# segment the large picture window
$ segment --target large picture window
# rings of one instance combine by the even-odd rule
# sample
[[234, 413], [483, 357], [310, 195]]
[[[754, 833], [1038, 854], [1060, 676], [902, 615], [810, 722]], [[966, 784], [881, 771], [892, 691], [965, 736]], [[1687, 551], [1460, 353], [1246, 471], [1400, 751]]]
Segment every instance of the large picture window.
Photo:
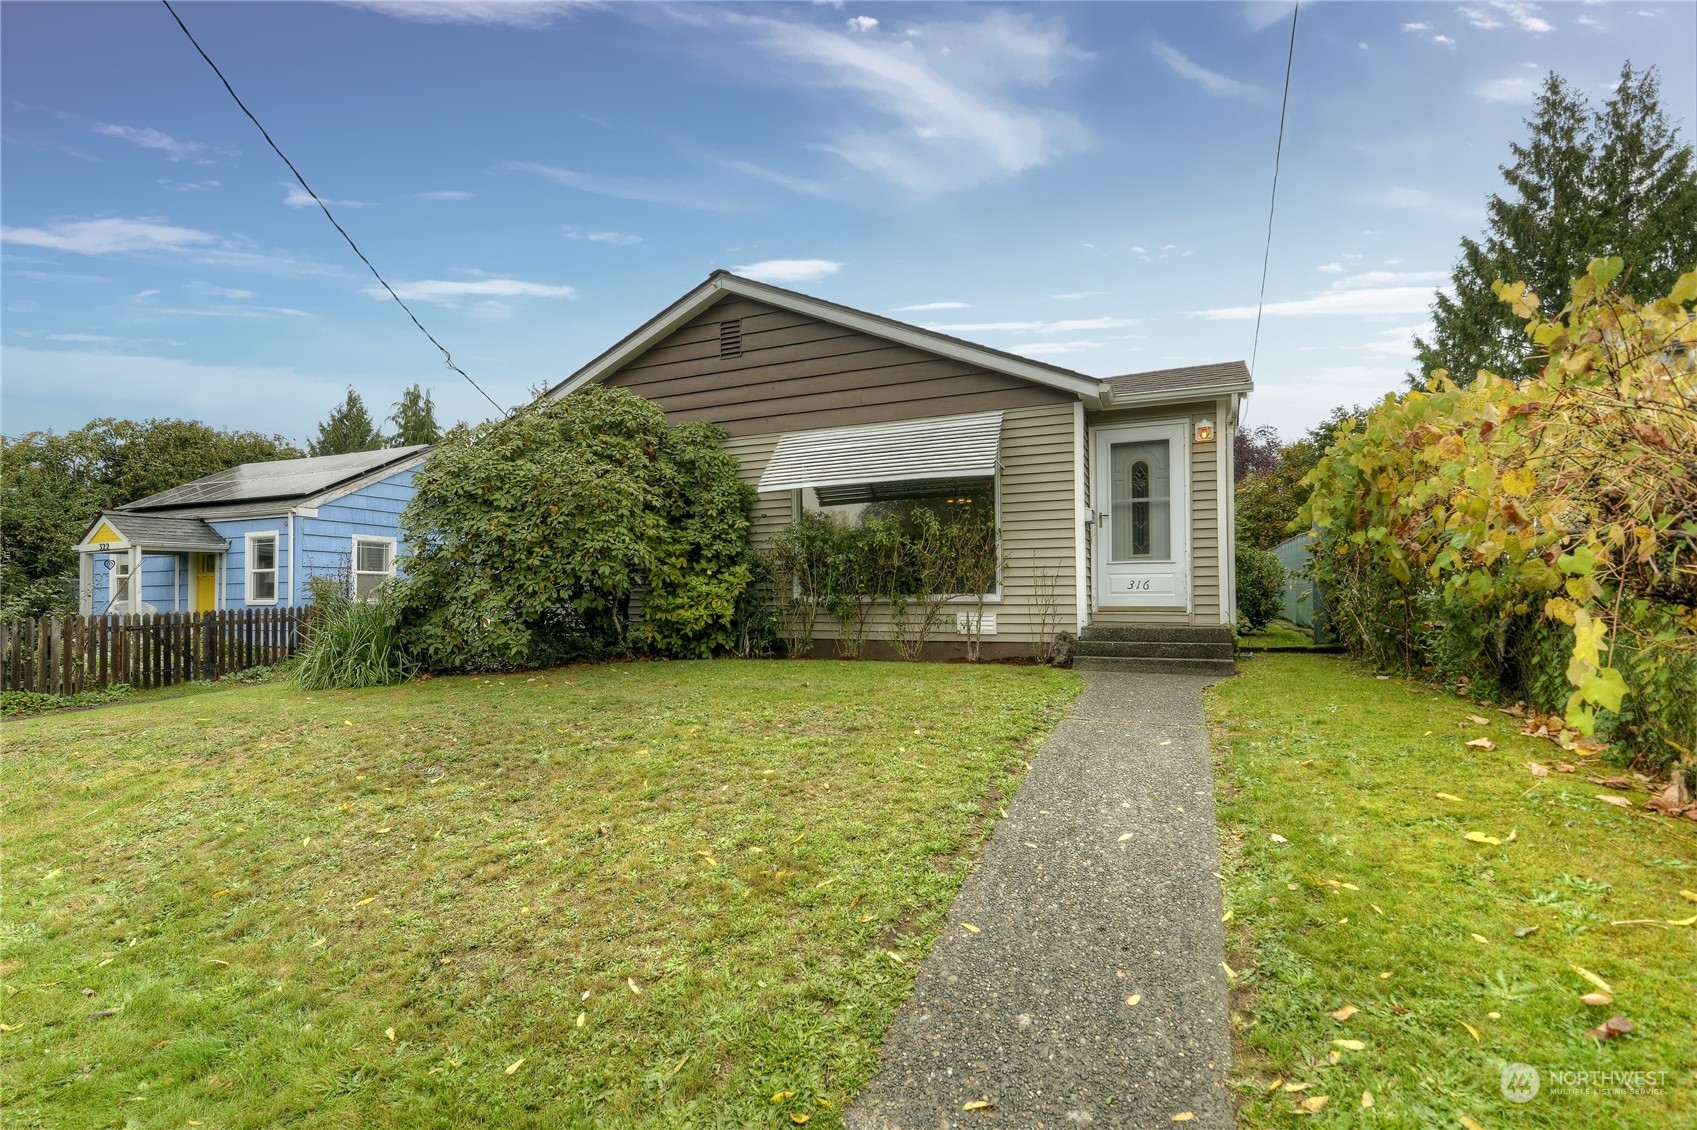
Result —
[[395, 540], [387, 538], [375, 538], [355, 537], [353, 541], [353, 596], [359, 600], [368, 600], [373, 598], [382, 584], [394, 575], [395, 555]]
[[273, 604], [277, 602], [278, 586], [277, 552], [278, 546], [278, 536], [274, 533], [248, 534], [246, 538], [246, 604]]
[[[969, 478], [912, 480], [803, 488], [800, 493], [804, 512], [828, 515], [853, 527], [877, 521], [892, 521], [910, 535], [915, 531], [917, 515], [927, 512], [945, 526], [969, 523], [993, 526], [997, 523], [995, 477], [973, 477]], [[992, 595], [998, 591], [994, 583], [986, 591]]]

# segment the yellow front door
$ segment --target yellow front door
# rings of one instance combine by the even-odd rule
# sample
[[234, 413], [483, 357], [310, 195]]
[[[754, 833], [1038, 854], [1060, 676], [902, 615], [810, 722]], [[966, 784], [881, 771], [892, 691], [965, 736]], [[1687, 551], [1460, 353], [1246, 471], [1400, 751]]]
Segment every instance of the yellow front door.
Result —
[[210, 611], [216, 608], [217, 555], [212, 554], [195, 554], [196, 567], [195, 576], [194, 611]]

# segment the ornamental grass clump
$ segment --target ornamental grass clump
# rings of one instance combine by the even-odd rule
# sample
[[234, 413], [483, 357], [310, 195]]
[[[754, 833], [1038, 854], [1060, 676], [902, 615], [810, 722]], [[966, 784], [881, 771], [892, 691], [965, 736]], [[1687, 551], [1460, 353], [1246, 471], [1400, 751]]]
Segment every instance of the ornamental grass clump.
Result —
[[392, 609], [381, 602], [342, 602], [321, 607], [308, 641], [297, 657], [290, 681], [300, 690], [350, 689], [389, 685], [406, 681], [416, 673], [418, 665], [407, 653]]

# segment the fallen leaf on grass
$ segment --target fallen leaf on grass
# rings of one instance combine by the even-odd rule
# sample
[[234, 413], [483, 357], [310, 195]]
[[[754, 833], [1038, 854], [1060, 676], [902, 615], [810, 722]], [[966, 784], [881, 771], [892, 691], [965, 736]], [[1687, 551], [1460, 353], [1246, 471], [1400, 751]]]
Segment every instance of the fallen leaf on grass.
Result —
[[385, 1028], [385, 1035], [392, 1043], [396, 1038], [395, 1030], [393, 1027]]
[[1550, 772], [1549, 768], [1542, 764], [1534, 762], [1526, 762], [1526, 767], [1533, 776], [1541, 778], [1548, 777]]
[[1299, 1083], [1287, 1083], [1283, 1084], [1283, 1090], [1288, 1093], [1296, 1093], [1307, 1089], [1315, 1085], [1313, 1082], [1301, 1082]]
[[1464, 1028], [1477, 1043], [1482, 1043], [1482, 1039], [1480, 1034], [1476, 1028], [1464, 1021], [1456, 1021]]
[[1601, 992], [1591, 992], [1581, 996], [1581, 1001], [1588, 1006], [1597, 1007], [1605, 1006], [1613, 1002], [1613, 998], [1609, 994]]
[[358, 907], [367, 905], [375, 901], [375, 896], [372, 896], [361, 899], [354, 905]]
[[1631, 1020], [1623, 1015], [1618, 1015], [1610, 1018], [1597, 1028], [1585, 1033], [1599, 1040], [1609, 1039], [1632, 1032], [1635, 1026]]
[[1628, 808], [1632, 808], [1632, 801], [1628, 798], [1604, 794], [1598, 794], [1597, 799], [1606, 803], [1619, 807]]
[[777, 1104], [785, 1101], [794, 1096], [794, 1092], [789, 1090], [780, 1090], [772, 1095], [769, 1101], [773, 1104]]
[[526, 1062], [525, 1058], [521, 1057], [505, 1068], [505, 1074], [512, 1075]]
[[1360, 1010], [1355, 1006], [1347, 1004], [1331, 1014], [1332, 1018], [1339, 1021], [1346, 1021]]
[[1434, 795], [1439, 799], [1455, 802], [1463, 802], [1463, 798], [1446, 792], [1439, 792]]
[[1278, 1091], [1283, 1083], [1282, 1078], [1276, 1080], [1266, 1089], [1270, 1092]]
[[11, 1032], [17, 1031], [24, 1027], [24, 1023], [10, 1024], [0, 1023], [0, 1031]]
[[627, 986], [633, 994], [640, 995], [641, 990], [633, 978], [627, 977]]
[[1503, 840], [1475, 830], [1465, 833], [1464, 839], [1477, 843], [1495, 846], [1500, 846]]
[[1125, 1005], [1135, 1007], [1142, 999], [1140, 994], [1133, 994], [1126, 999]]
[[799, 1125], [805, 1124], [811, 1120], [813, 1114], [809, 1113], [792, 1113], [790, 1116], [792, 1123]]
[[1229, 921], [1233, 916], [1233, 911], [1228, 909], [1223, 913], [1221, 920], [1222, 923]]
[[1458, 1113], [1458, 1120], [1465, 1130], [1485, 1130], [1484, 1126], [1469, 1115], [1462, 1113]]
[[1598, 975], [1582, 967], [1575, 965], [1569, 965], [1575, 972], [1604, 992], [1612, 994], [1612, 987]]
[[1479, 749], [1485, 751], [1494, 751], [1496, 747], [1495, 743], [1489, 738], [1482, 737], [1464, 743], [1466, 747]]
[[1487, 938], [1477, 933], [1471, 933], [1470, 936], [1476, 941], [1482, 944], [1490, 944]]
[[1315, 1095], [1303, 1099], [1299, 1105], [1302, 1110], [1309, 1113], [1317, 1113], [1323, 1109], [1329, 1101], [1329, 1096], [1323, 1095]]
[[1330, 1042], [1335, 1046], [1347, 1051], [1363, 1051], [1365, 1047], [1364, 1041], [1353, 1039], [1335, 1039]]
[[1489, 720], [1476, 714], [1470, 714], [1466, 716], [1469, 721], [1477, 725], [1490, 725]]
[[1516, 938], [1525, 938], [1538, 931], [1539, 927], [1535, 925], [1531, 926], [1516, 927], [1513, 933]]
[[1275, 833], [1269, 835], [1269, 837], [1272, 842], [1277, 843], [1286, 843], [1288, 842], [1287, 838]]
[[1236, 979], [1237, 973], [1228, 964], [1222, 961], [1221, 966], [1229, 980]]
[[1697, 925], [1697, 916], [1692, 916], [1687, 918], [1678, 920], [1668, 919], [1666, 921], [1668, 925], [1684, 927]]
[[905, 964], [905, 960], [898, 954], [893, 951], [886, 950], [885, 952], [889, 959], [898, 964]]
[[987, 1100], [974, 1100], [963, 1104], [962, 1109], [964, 1111], [989, 1110], [993, 1104]]
[[580, 1011], [576, 1019], [575, 1027], [582, 1029], [585, 1026], [587, 1017], [586, 1013]]
[[1697, 902], [1697, 891], [1685, 890], [1682, 889], [1679, 893], [1681, 897], [1693, 902]]
[[1334, 1066], [1340, 1064], [1342, 1059], [1342, 1054], [1338, 1049], [1333, 1049], [1327, 1052], [1327, 1063]]

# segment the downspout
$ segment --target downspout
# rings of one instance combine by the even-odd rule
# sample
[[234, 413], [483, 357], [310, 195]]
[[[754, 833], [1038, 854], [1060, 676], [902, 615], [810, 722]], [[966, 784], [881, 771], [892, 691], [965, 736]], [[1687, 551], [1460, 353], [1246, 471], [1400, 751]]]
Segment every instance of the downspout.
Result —
[[1235, 546], [1236, 537], [1235, 524], [1235, 437], [1237, 426], [1239, 396], [1234, 392], [1229, 399], [1222, 442], [1225, 472], [1222, 495], [1226, 501], [1221, 542], [1224, 548], [1222, 606], [1225, 622], [1229, 627], [1237, 624]]
[[1074, 403], [1073, 438], [1075, 513], [1074, 531], [1075, 549], [1075, 608], [1077, 625], [1076, 630], [1080, 633], [1088, 626], [1091, 594], [1087, 592], [1087, 556], [1086, 543], [1091, 519], [1085, 488], [1086, 429], [1084, 404], [1081, 400]]

